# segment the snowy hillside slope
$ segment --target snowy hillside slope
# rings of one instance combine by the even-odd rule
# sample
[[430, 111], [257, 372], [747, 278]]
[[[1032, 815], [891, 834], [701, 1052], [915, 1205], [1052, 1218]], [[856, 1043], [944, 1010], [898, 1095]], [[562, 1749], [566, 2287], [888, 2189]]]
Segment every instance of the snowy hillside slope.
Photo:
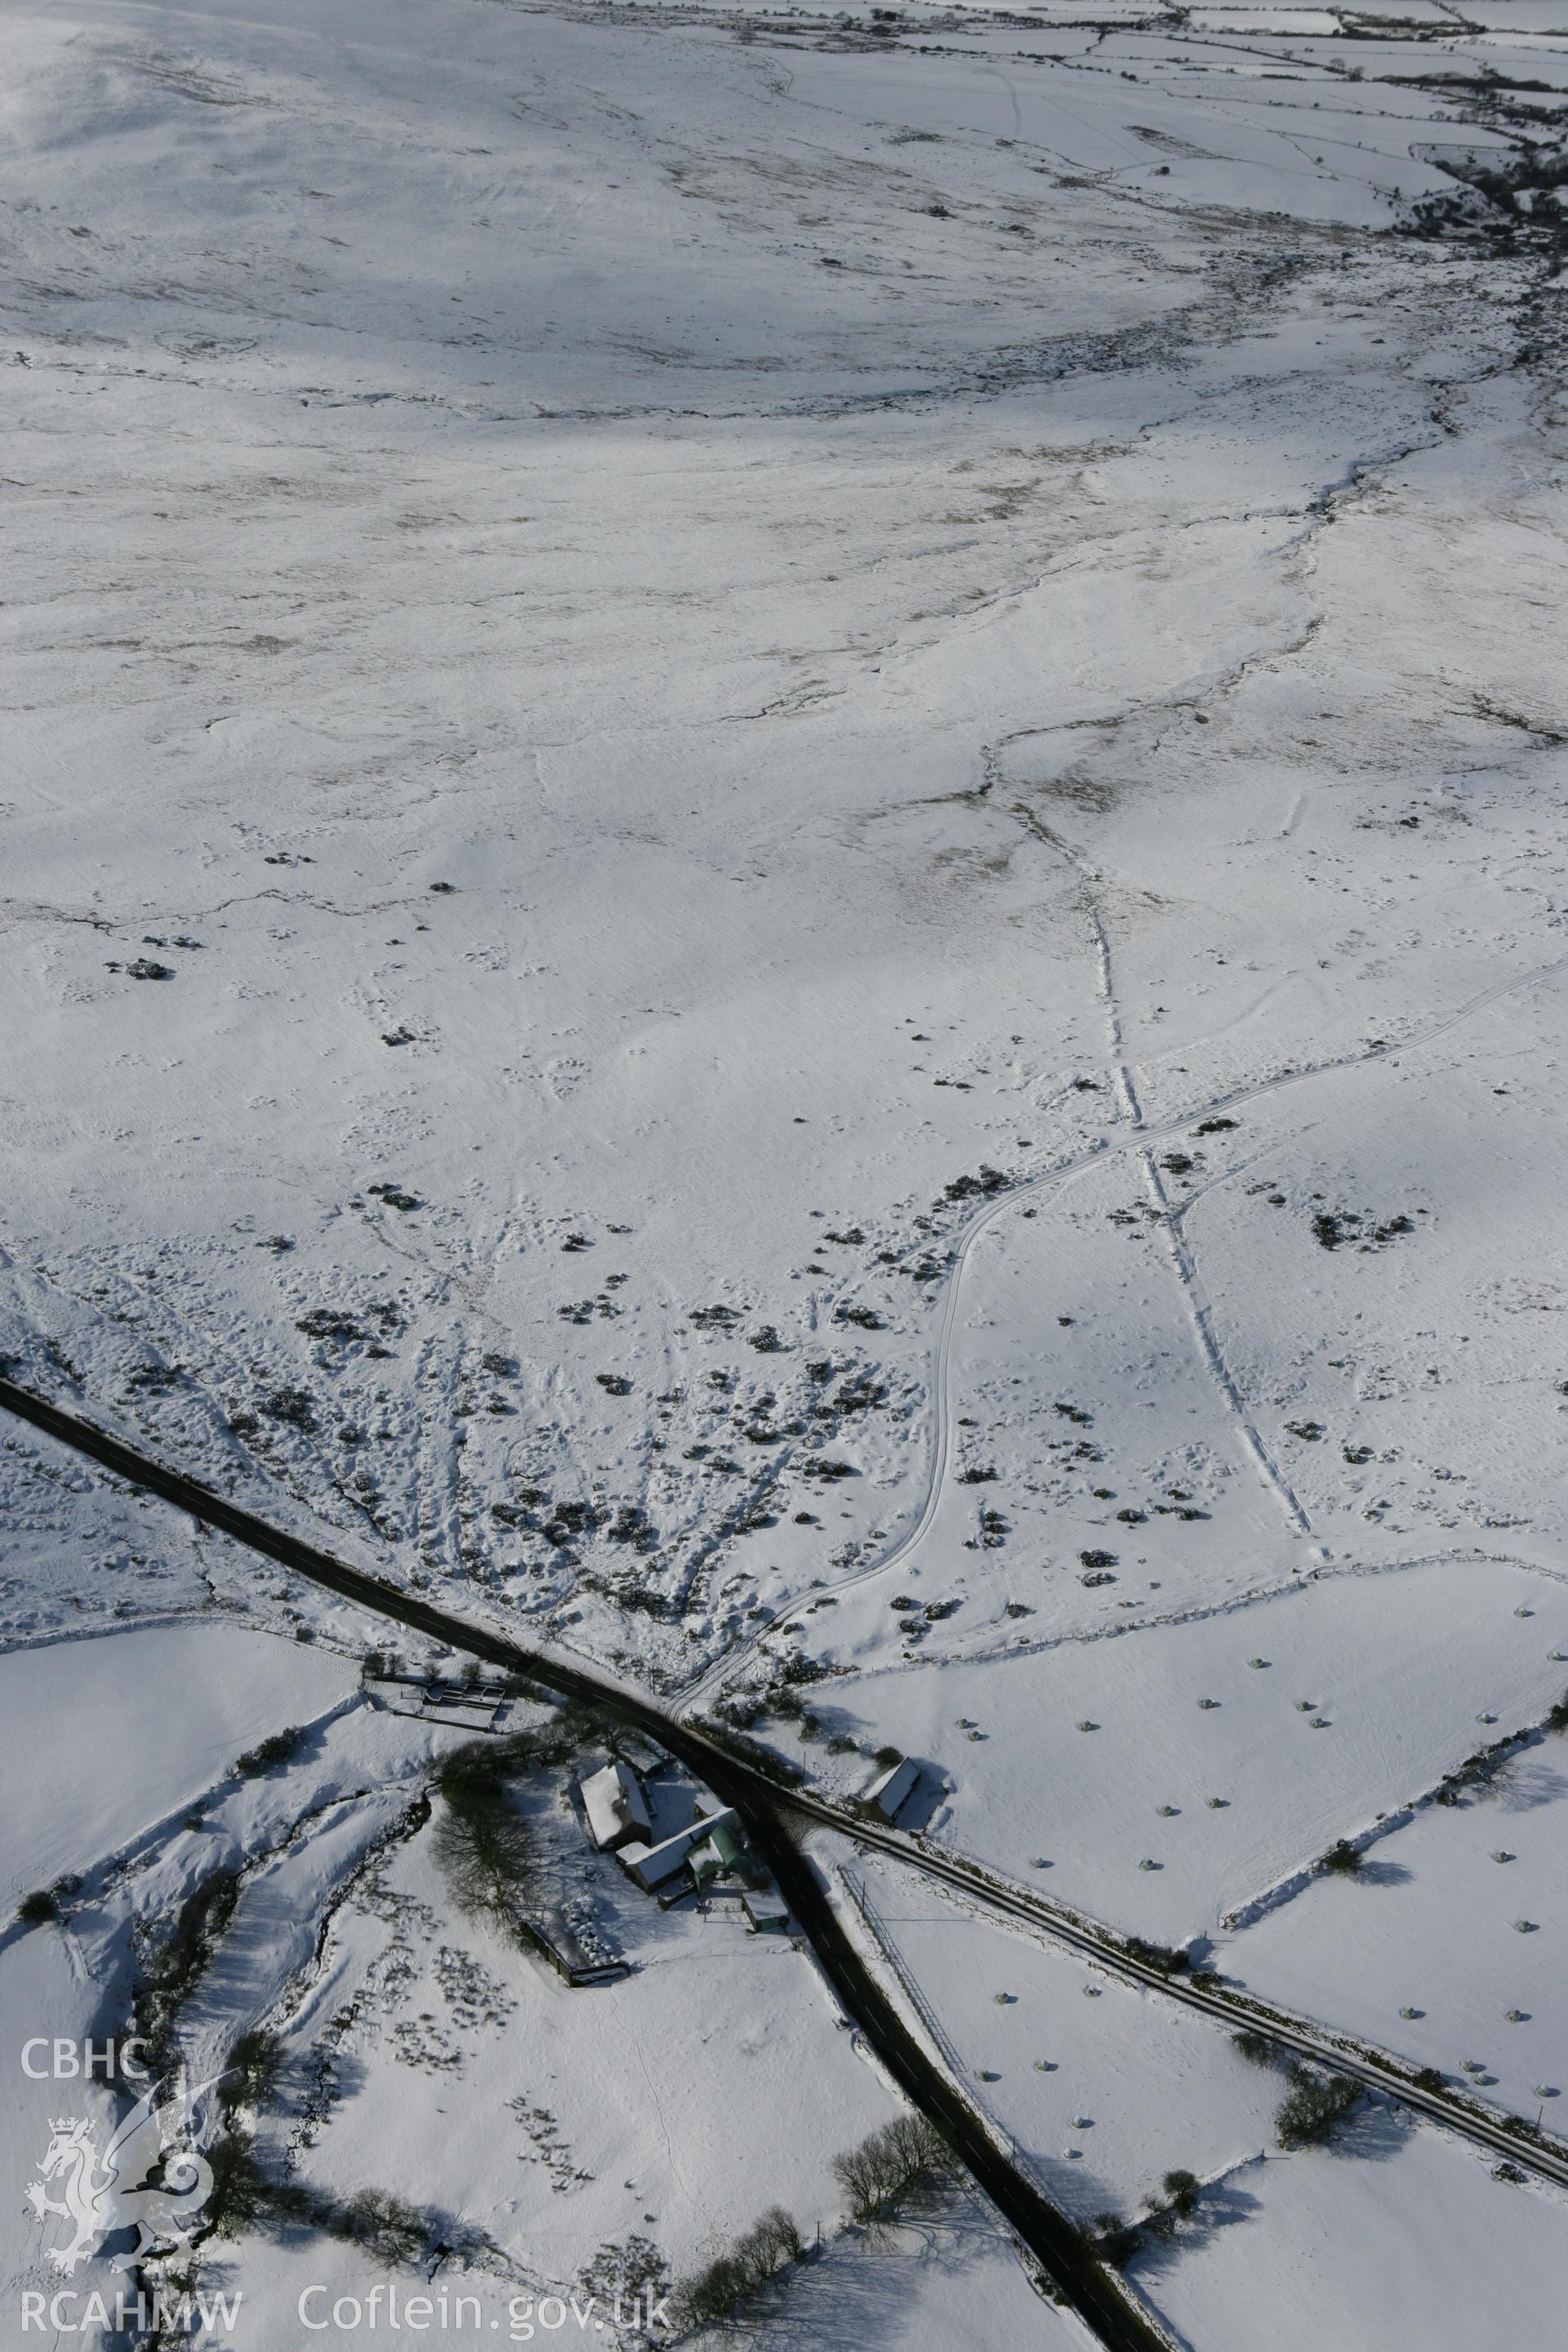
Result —
[[[1378, 1221], [1405, 1210], [1410, 1181], [1365, 1165], [1363, 1123], [1420, 1076], [1404, 1127], [1439, 1222], [1420, 1239], [1426, 1321], [1442, 1324], [1458, 1278], [1510, 1313], [1511, 1236], [1467, 1242], [1447, 1073], [1487, 1028], [1548, 1016], [1560, 952], [1552, 855], [1551, 467], [1534, 376], [1513, 364], [1540, 259], [1363, 234], [1454, 184], [1424, 157], [1446, 121], [1469, 149], [1500, 144], [1437, 86], [1349, 79], [1333, 42], [1041, 34], [999, 68], [995, 30], [868, 44], [642, 18], [495, 10], [12, 17], [12, 966], [9, 1353], [38, 1381], [55, 1347], [104, 1406], [187, 1462], [269, 1497], [279, 1486], [405, 1572], [676, 1673], [826, 1568], [810, 1480], [813, 1434], [860, 1472], [817, 1512], [837, 1553], [917, 1511], [931, 1465], [929, 1350], [963, 1213], [947, 1190], [995, 1167], [1012, 1181], [1116, 1138], [1116, 1068], [1159, 1121], [1320, 1063], [1426, 1032], [1502, 982], [1499, 1010], [1357, 1081], [1334, 1116], [1336, 1202]], [[1250, 1297], [1242, 1328], [1215, 1335], [1266, 1411], [1280, 1376]], [[1336, 1087], [1269, 1097], [1276, 1180]], [[1303, 111], [1351, 110], [1358, 163], [1303, 165]], [[1546, 1377], [1550, 1324], [1512, 1311], [1521, 1375]], [[1184, 1222], [1217, 1281], [1205, 1230], [1237, 1197], [1235, 1181]], [[1223, 192], [1183, 145], [1229, 153]]]
[[[1518, 1835], [1537, 1935], [1500, 1945], [1483, 1822], [1395, 1816], [1495, 1735], [1545, 1724], [1565, 1690], [1561, 1035], [1568, 969], [1563, 393], [1568, 29], [1552, 0], [1335, 7], [773, 8], [369, 0], [3, 0], [0, 153], [3, 607], [0, 1351], [7, 1375], [410, 1591], [760, 1739], [847, 1796], [893, 1750], [921, 1761], [928, 1832], [1123, 1930], [1188, 1939], [1302, 2012], [1450, 2069], [1463, 2027], [1514, 2099], [1552, 2065], [1492, 2049], [1506, 2000], [1553, 2031], [1552, 1862]], [[454, 2004], [423, 1817], [449, 1738], [374, 1712], [354, 1665], [384, 1630], [12, 1425], [0, 1433], [0, 1626], [20, 1780], [12, 1894], [62, 1886], [51, 1922], [0, 1941], [6, 2014], [86, 2032], [203, 1885], [205, 1798], [263, 1727], [317, 1724], [320, 1745], [214, 1810], [247, 1885], [188, 2050], [276, 2033], [297, 2101], [328, 1990], [370, 2004], [331, 2127], [289, 2157], [324, 2197], [368, 2179], [489, 2236], [486, 2294], [566, 2281], [648, 2208], [676, 2266], [705, 2259], [775, 2192], [834, 2236], [833, 2154], [897, 2105], [804, 1953], [636, 1906], [639, 1976], [590, 1996], [463, 1932], [513, 2034], [563, 2037], [551, 2116], [603, 2158], [576, 2210], [489, 2106], [412, 2101], [376, 2009], [398, 1906], [425, 1906], [431, 2016]], [[953, 2190], [922, 2207], [897, 2313], [889, 2248], [837, 2242], [802, 2282], [803, 2342], [886, 2305], [888, 2342], [935, 2343], [973, 2289], [1002, 2334], [1058, 2324]], [[1335, 2196], [1298, 2165], [1260, 2212], [1134, 2281], [1184, 2331], [1243, 2352], [1234, 2245], [1261, 2242], [1289, 2293]], [[251, 2234], [222, 2258], [287, 2310], [300, 2250]], [[1464, 2182], [1421, 2137], [1390, 2198], [1458, 2211]], [[594, 2076], [612, 2015], [651, 2055], [620, 2106]], [[1357, 1885], [1312, 1874], [1336, 1840], [1371, 1838], [1392, 1876]], [[1558, 1801], [1547, 1730], [1499, 1810]], [[73, 1708], [94, 1718], [57, 1784], [47, 1757]], [[573, 1800], [562, 1777], [532, 1793], [564, 1838]]]

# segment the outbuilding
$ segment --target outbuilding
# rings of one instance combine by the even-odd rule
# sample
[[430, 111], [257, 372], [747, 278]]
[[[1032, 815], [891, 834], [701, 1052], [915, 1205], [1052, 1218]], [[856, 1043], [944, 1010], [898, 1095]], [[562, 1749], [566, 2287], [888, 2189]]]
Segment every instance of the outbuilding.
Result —
[[701, 1885], [710, 1879], [735, 1871], [744, 1859], [744, 1846], [738, 1822], [717, 1820], [711, 1827], [710, 1834], [691, 1850], [689, 1859], [693, 1878]]
[[864, 1792], [861, 1801], [865, 1807], [879, 1813], [890, 1823], [913, 1792], [921, 1775], [921, 1765], [906, 1757], [886, 1769]]
[[789, 1916], [788, 1907], [776, 1887], [770, 1883], [764, 1888], [744, 1888], [740, 1898], [752, 1932], [782, 1931], [787, 1927]]

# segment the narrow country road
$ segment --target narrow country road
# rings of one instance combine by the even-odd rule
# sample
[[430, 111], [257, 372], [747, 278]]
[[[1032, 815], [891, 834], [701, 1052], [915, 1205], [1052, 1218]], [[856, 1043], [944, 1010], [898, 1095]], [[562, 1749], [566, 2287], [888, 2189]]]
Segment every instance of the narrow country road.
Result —
[[1060, 2291], [1111, 2352], [1169, 2352], [1164, 2340], [1075, 2229], [1000, 2147], [983, 2117], [910, 2032], [849, 1940], [818, 1874], [789, 1825], [788, 1815], [828, 1828], [962, 1892], [968, 1899], [1042, 1929], [1109, 1971], [1202, 2011], [1226, 2029], [1264, 2030], [1285, 2047], [1331, 2066], [1467, 2139], [1568, 2188], [1568, 2157], [1510, 2118], [1493, 2117], [1463, 2099], [1423, 2089], [1399, 2063], [1229, 1990], [1168, 1976], [1090, 1924], [974, 1863], [784, 1782], [637, 1691], [459, 1618], [281, 1530], [12, 1381], [0, 1377], [0, 1407], [122, 1478], [377, 1616], [406, 1625], [459, 1651], [538, 1682], [645, 1731], [703, 1778], [742, 1813], [837, 1993], [892, 2077], [943, 2132], [976, 2180]]
[[[1001, 2152], [982, 2118], [910, 2033], [844, 1932], [822, 1882], [779, 1815], [782, 1792], [762, 1772], [684, 1725], [671, 1721], [649, 1700], [457, 1618], [280, 1530], [6, 1380], [0, 1379], [0, 1405], [56, 1440], [319, 1585], [367, 1610], [637, 1726], [689, 1765], [739, 1811], [840, 2000], [889, 2074], [937, 2127], [1065, 2299], [1110, 2352], [1170, 2352], [1170, 2347], [1064, 2214]], [[830, 1809], [812, 1806], [837, 1827], [849, 1827]]]

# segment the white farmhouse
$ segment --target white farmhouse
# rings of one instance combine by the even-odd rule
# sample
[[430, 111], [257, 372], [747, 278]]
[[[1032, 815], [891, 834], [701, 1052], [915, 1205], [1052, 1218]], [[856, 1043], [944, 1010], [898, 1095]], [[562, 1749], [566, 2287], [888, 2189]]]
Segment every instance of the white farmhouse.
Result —
[[618, 1849], [633, 1839], [646, 1840], [651, 1833], [652, 1818], [638, 1775], [620, 1759], [615, 1759], [579, 1785], [591, 1837], [599, 1850]]

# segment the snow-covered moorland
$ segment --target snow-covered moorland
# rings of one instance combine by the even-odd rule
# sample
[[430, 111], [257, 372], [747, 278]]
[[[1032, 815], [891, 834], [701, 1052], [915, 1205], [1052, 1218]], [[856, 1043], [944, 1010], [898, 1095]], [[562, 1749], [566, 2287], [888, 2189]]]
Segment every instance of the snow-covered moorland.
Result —
[[[1568, 1672], [1563, 1479], [1568, 1285], [1557, 1207], [1565, 929], [1562, 314], [1568, 29], [1546, 0], [1335, 8], [810, 8], [474, 0], [4, 0], [0, 99], [5, 514], [0, 1370], [287, 1528], [440, 1605], [761, 1743], [846, 1800], [891, 1755], [921, 1759], [925, 1834], [1113, 1929], [1170, 1940], [1322, 2026], [1553, 2116], [1556, 1733]], [[426, 2217], [498, 2314], [646, 2237], [651, 2278], [706, 2262], [775, 2200], [825, 2252], [750, 2309], [758, 2341], [938, 2343], [980, 2310], [999, 2343], [1074, 2331], [953, 2182], [909, 2208], [907, 2240], [844, 2238], [832, 2159], [900, 2107], [805, 1943], [656, 1906], [588, 1848], [574, 1785], [588, 1731], [514, 1774], [559, 1913], [628, 1962], [619, 1982], [576, 1990], [458, 1907], [440, 1863], [447, 1730], [361, 1683], [367, 1648], [459, 1670], [7, 1419], [0, 1433], [7, 1897], [37, 1899], [0, 1940], [6, 2032], [82, 2034], [140, 1999], [198, 2073], [260, 2035], [235, 2129], [298, 2195], [289, 2233], [239, 2210], [204, 2269], [241, 2280], [282, 2348], [302, 2279], [369, 2280], [364, 2245], [301, 2220], [369, 2187]], [[1288, 2300], [1353, 2179], [1463, 2241], [1462, 2159], [1425, 2124], [1363, 2167], [1296, 2157], [1131, 2258], [1137, 2300], [1216, 2352], [1257, 2341], [1232, 2248], [1268, 2246]], [[1115, 2084], [1128, 2196], [1177, 2144], [1254, 2165], [1258, 2084], [1123, 1990], [1078, 2023], [1086, 2114]], [[947, 1910], [888, 1930], [955, 2064], [981, 2051], [958, 1994], [1008, 1930]], [[1359, 2256], [1310, 2307], [1369, 2347], [1475, 2340], [1457, 2293], [1409, 2323], [1363, 2289]], [[1559, 2191], [1502, 2180], [1489, 2236], [1525, 2335]], [[37, 2084], [7, 2143], [21, 2197], [55, 2086]], [[1190, 2133], [1124, 2112], [1143, 2050]], [[1433, 1792], [1516, 1728], [1519, 1755], [1449, 1809]], [[1045, 2103], [1000, 2125], [1049, 2196]], [[7, 2273], [36, 2284], [47, 2262], [31, 2221]]]

